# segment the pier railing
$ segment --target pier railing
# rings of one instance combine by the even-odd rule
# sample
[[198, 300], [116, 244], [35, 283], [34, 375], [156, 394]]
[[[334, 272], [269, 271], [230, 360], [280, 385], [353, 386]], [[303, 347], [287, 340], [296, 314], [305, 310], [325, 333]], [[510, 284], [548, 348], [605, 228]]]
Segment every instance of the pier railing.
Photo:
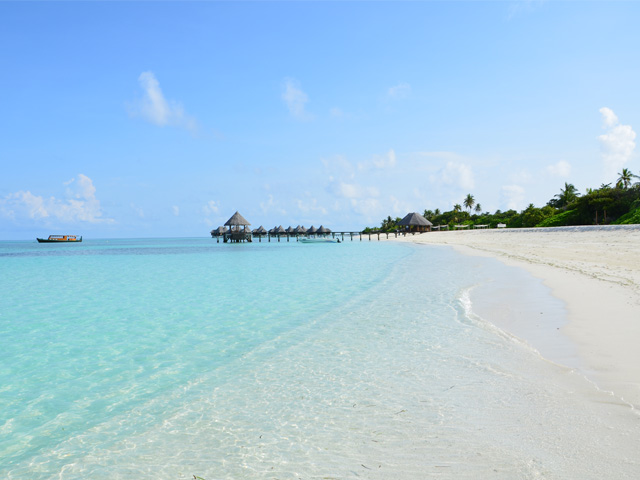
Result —
[[[382, 239], [397, 238], [401, 236], [420, 234], [422, 232], [366, 232], [340, 231], [338, 232], [332, 232], [328, 234], [311, 235], [315, 237], [329, 237], [341, 240], [343, 243], [346, 239], [353, 242], [355, 237], [359, 241], [363, 241], [363, 237], [369, 241], [373, 239], [379, 241]], [[307, 237], [306, 235], [297, 233], [286, 234], [267, 234], [269, 233], [261, 235], [253, 234], [253, 239], [261, 242], [263, 238], [268, 242], [275, 241], [280, 242], [282, 237], [282, 241], [297, 241], [301, 238]]]

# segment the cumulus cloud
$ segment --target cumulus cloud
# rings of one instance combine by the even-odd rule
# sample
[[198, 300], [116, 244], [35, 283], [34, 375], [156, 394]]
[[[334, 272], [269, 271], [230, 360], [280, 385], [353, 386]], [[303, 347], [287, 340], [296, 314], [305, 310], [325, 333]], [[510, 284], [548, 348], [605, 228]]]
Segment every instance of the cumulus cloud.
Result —
[[408, 83], [402, 82], [398, 84], [389, 88], [388, 90], [388, 94], [391, 98], [398, 99], [406, 98], [410, 96], [411, 92], [411, 87]]
[[431, 180], [435, 182], [441, 182], [447, 185], [452, 185], [467, 190], [472, 189], [475, 184], [473, 173], [470, 166], [466, 165], [466, 164], [454, 161], [448, 161], [445, 167], [440, 170], [439, 174], [432, 176]]
[[152, 71], [142, 72], [138, 79], [139, 84], [143, 91], [143, 97], [130, 105], [129, 108], [131, 116], [139, 116], [152, 123], [159, 126], [173, 126], [185, 128], [192, 131], [196, 130], [197, 126], [195, 119], [186, 113], [181, 103], [174, 101], [167, 100], [164, 96], [159, 83]]
[[502, 187], [501, 192], [501, 203], [508, 209], [521, 210], [525, 197], [525, 192], [524, 188], [518, 185], [508, 185]]
[[636, 134], [630, 125], [622, 125], [613, 111], [606, 107], [604, 107], [599, 110], [602, 116], [605, 133], [598, 137], [601, 145], [603, 162], [605, 173], [605, 181], [614, 178], [623, 167], [630, 159], [635, 148], [635, 142]]
[[104, 223], [113, 223], [113, 219], [104, 218], [99, 201], [95, 195], [96, 189], [91, 179], [80, 173], [78, 176], [64, 183], [66, 187], [65, 198], [61, 199], [53, 197], [46, 198], [33, 194], [29, 191], [20, 191], [11, 193], [0, 200], [0, 211], [3, 216], [17, 220], [45, 220], [46, 224], [54, 220], [66, 223], [84, 222], [93, 224]]
[[300, 120], [306, 120], [311, 118], [305, 109], [308, 98], [307, 94], [301, 89], [298, 82], [293, 79], [285, 79], [283, 88], [282, 99], [293, 117]]
[[546, 170], [550, 175], [563, 178], [569, 177], [571, 170], [571, 166], [567, 161], [562, 160], [552, 165], [546, 166]]

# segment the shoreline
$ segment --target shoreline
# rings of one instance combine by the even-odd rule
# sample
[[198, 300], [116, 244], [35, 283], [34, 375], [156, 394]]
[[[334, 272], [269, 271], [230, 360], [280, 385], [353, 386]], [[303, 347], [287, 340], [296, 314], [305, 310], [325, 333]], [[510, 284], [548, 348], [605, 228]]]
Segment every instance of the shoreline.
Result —
[[[426, 245], [449, 245], [462, 254], [493, 257], [507, 265], [525, 269], [551, 289], [552, 294], [565, 303], [568, 318], [566, 324], [556, 327], [557, 335], [547, 327], [522, 324], [522, 320], [532, 316], [524, 316], [514, 322], [494, 317], [490, 319], [499, 327], [530, 344], [549, 360], [577, 369], [600, 389], [609, 393], [616, 399], [611, 401], [640, 411], [640, 270], [640, 226], [616, 227], [563, 227], [539, 229], [485, 230], [434, 232], [403, 237], [396, 240]], [[558, 348], [563, 342], [559, 335], [566, 337], [574, 348]]]

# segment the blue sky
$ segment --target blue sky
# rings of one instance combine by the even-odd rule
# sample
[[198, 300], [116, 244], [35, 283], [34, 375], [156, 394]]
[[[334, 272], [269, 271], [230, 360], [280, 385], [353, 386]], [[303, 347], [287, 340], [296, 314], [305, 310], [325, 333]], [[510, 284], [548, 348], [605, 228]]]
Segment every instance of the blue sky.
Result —
[[255, 226], [324, 225], [335, 230], [356, 230], [380, 224], [383, 218], [429, 209], [449, 210], [470, 192], [486, 211], [526, 208], [530, 202], [542, 207], [568, 181], [581, 191], [614, 181], [622, 167], [640, 173], [635, 133], [640, 126], [640, 2], [552, 1], [433, 2], [0, 2], [0, 239], [26, 239], [56, 233], [81, 234], [90, 237], [205, 236], [238, 210]]

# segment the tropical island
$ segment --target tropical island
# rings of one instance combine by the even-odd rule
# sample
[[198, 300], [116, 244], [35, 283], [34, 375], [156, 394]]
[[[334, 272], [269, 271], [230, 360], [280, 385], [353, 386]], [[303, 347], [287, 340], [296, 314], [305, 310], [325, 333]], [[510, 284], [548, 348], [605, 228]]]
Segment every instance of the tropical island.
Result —
[[[640, 178], [625, 167], [612, 187], [611, 183], [602, 185], [598, 188], [588, 188], [584, 194], [579, 193], [574, 185], [566, 182], [560, 192], [540, 208], [530, 203], [527, 208], [519, 212], [512, 209], [505, 211], [498, 210], [493, 213], [482, 211], [482, 207], [471, 193], [467, 194], [461, 205], [456, 203], [451, 211], [431, 210], [424, 210], [423, 216], [434, 225], [451, 228], [463, 226], [470, 227], [481, 225], [496, 229], [500, 224], [510, 228], [551, 227], [564, 226], [640, 224], [640, 182], [634, 181]], [[400, 217], [394, 218], [389, 216], [381, 222], [381, 226], [376, 228], [367, 227], [363, 233], [378, 232], [392, 232], [399, 229]]]

